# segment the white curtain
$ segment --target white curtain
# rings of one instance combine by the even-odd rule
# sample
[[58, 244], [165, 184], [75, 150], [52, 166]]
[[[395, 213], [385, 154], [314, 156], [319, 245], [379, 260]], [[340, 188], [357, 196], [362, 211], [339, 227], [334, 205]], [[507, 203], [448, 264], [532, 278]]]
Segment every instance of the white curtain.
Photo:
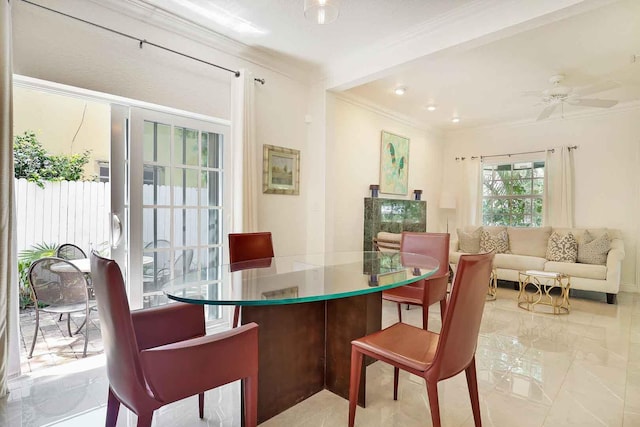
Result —
[[564, 146], [551, 151], [547, 151], [545, 166], [545, 188], [543, 206], [543, 224], [547, 226], [560, 227], [574, 227], [574, 168], [573, 149]]
[[241, 228], [234, 226], [234, 232], [252, 232], [258, 230], [257, 200], [260, 183], [261, 164], [258, 160], [259, 148], [256, 144], [255, 129], [254, 75], [247, 70], [241, 69], [239, 77], [233, 80], [233, 100], [234, 104], [232, 120], [233, 124], [234, 142], [238, 146], [233, 151], [238, 160], [234, 162], [234, 168], [241, 170], [234, 176], [241, 178], [242, 186], [241, 191], [236, 191], [236, 194], [241, 193], [242, 197], [238, 197], [237, 203], [234, 204], [234, 208], [242, 213], [242, 219], [238, 219], [237, 223], [242, 224]]
[[482, 197], [482, 182], [481, 178], [482, 168], [482, 162], [478, 159], [467, 159], [459, 162], [460, 167], [459, 176], [461, 180], [459, 188], [461, 197], [457, 214], [457, 224], [466, 225], [482, 225], [481, 203]]
[[18, 335], [17, 268], [15, 232], [13, 160], [12, 97], [12, 58], [11, 27], [11, 3], [7, 0], [0, 0], [0, 66], [1, 70], [0, 83], [0, 197], [3, 201], [0, 205], [0, 259], [0, 398], [8, 394], [8, 376], [19, 373]]

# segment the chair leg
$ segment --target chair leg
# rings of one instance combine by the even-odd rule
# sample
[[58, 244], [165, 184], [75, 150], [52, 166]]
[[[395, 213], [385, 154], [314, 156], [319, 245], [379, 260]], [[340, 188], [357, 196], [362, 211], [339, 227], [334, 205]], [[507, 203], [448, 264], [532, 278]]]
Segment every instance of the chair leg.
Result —
[[144, 413], [138, 414], [137, 427], [151, 427], [152, 424], [153, 412], [152, 410], [150, 413]]
[[70, 327], [70, 314], [72, 313], [67, 313], [67, 327], [69, 335], [69, 337], [72, 337], [72, 335]]
[[[348, 426], [353, 427], [355, 420], [355, 414], [358, 397], [360, 382], [363, 358], [363, 354], [352, 345], [351, 358], [350, 378], [349, 397], [349, 415]], [[397, 305], [400, 309], [400, 304]]]
[[203, 393], [199, 393], [198, 397], [199, 403], [199, 418], [202, 419], [204, 418], [204, 391]]
[[423, 327], [424, 330], [428, 330], [429, 307], [427, 304], [423, 304], [422, 307]]
[[440, 418], [439, 405], [438, 395], [437, 380], [432, 382], [427, 382], [427, 390], [429, 401], [431, 413], [433, 427], [441, 427], [441, 422]]
[[115, 427], [116, 425], [120, 405], [120, 401], [117, 398], [113, 393], [109, 386], [106, 418], [105, 427]]
[[34, 350], [37, 337], [39, 328], [39, 311], [37, 307], [38, 302], [36, 300], [35, 304], [36, 304], [35, 325], [35, 330], [33, 339], [30, 351], [28, 357], [29, 358], [31, 358]]
[[242, 382], [244, 390], [244, 427], [257, 427], [257, 413], [258, 391], [258, 375], [245, 378]]
[[90, 309], [88, 304], [87, 304], [85, 316], [85, 318], [83, 322], [83, 325], [85, 325], [85, 340], [84, 344], [83, 357], [86, 357], [87, 348], [88, 344], [88, 337], [89, 333], [88, 329], [89, 327], [88, 320], [90, 313]]
[[399, 368], [395, 367], [394, 368], [394, 392], [393, 397], [394, 401], [397, 401], [398, 399], [398, 393], [399, 373]]
[[467, 380], [471, 403], [473, 415], [475, 423], [475, 427], [481, 427], [481, 420], [478, 390], [476, 369], [475, 360], [475, 355], [469, 366], [465, 370]]
[[397, 303], [398, 319], [399, 322], [402, 322], [402, 308], [400, 303]]
[[441, 300], [440, 301], [440, 305], [441, 319], [444, 323], [444, 318], [447, 306], [447, 304], [446, 297]]
[[62, 321], [63, 315], [63, 313], [60, 313], [58, 321], [60, 321], [58, 322]]
[[235, 306], [234, 308], [234, 312], [233, 323], [232, 327], [235, 328], [238, 326], [240, 314], [240, 306]]

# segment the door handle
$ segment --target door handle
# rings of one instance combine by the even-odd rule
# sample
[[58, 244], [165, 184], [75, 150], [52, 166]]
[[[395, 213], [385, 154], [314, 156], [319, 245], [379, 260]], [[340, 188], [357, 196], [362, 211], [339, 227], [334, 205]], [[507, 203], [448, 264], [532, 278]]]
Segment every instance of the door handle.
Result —
[[111, 234], [110, 238], [111, 242], [110, 242], [113, 249], [117, 248], [120, 243], [121, 243], [122, 239], [122, 224], [117, 214], [112, 212], [111, 215]]

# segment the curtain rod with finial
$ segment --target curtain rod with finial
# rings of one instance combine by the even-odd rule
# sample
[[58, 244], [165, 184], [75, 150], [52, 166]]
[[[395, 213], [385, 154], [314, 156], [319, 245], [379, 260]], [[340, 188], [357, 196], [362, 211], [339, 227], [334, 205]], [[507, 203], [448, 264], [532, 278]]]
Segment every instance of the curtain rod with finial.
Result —
[[[554, 153], [556, 149], [554, 148], [549, 148], [551, 149], [533, 151], [513, 153], [499, 154], [491, 155], [471, 156], [470, 159], [473, 160], [479, 159], [482, 160], [486, 158], [501, 157], [509, 157], [519, 155], [531, 154], [540, 153], [544, 153], [549, 152]], [[577, 144], [572, 146], [568, 146], [567, 149], [570, 151], [578, 148]], [[455, 157], [455, 161], [463, 161], [468, 157]]]
[[236, 77], [240, 77], [240, 71], [230, 69], [189, 55], [155, 43], [109, 28], [77, 17], [27, 0], [22, 0], [23, 2], [31, 5], [66, 17], [113, 33], [138, 42], [141, 49], [146, 44], [171, 53], [214, 67], [234, 74]]

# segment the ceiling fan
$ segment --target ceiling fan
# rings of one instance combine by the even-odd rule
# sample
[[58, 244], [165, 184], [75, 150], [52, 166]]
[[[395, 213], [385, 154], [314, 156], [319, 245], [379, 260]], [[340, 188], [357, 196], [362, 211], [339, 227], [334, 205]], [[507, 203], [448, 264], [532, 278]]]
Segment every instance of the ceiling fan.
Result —
[[542, 101], [547, 105], [537, 118], [537, 121], [543, 120], [549, 118], [559, 105], [563, 110], [565, 104], [571, 105], [602, 108], [609, 108], [617, 104], [618, 100], [590, 98], [583, 98], [583, 96], [589, 95], [619, 87], [619, 83], [612, 81], [606, 81], [579, 89], [572, 88], [561, 84], [565, 76], [561, 74], [550, 76], [549, 81], [553, 86], [540, 92], [535, 92], [536, 95], [542, 95]]

